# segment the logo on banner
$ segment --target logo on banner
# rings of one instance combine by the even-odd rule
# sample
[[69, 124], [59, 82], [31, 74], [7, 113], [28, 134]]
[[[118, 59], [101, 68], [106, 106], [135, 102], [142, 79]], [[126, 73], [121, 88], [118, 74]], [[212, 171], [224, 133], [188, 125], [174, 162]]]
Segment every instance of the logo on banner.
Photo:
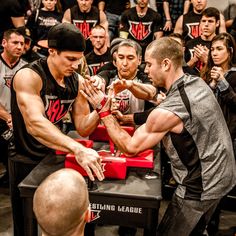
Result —
[[199, 23], [195, 22], [197, 23], [187, 23], [186, 25], [188, 29], [188, 35], [191, 39], [196, 38], [201, 35], [201, 33]]
[[49, 120], [54, 124], [55, 124], [61, 120], [66, 114], [69, 110], [74, 100], [60, 100], [57, 96], [53, 96], [47, 95], [45, 97], [46, 103], [45, 112], [48, 119]]
[[140, 41], [146, 39], [151, 33], [151, 28], [152, 22], [141, 22], [129, 21], [130, 26], [129, 33], [136, 39]]
[[88, 39], [91, 33], [91, 29], [97, 24], [97, 20], [73, 20], [73, 24], [80, 30], [83, 35], [86, 41]]
[[100, 218], [100, 214], [101, 210], [95, 210], [91, 209], [90, 212], [90, 221], [89, 222], [95, 221], [96, 220]]

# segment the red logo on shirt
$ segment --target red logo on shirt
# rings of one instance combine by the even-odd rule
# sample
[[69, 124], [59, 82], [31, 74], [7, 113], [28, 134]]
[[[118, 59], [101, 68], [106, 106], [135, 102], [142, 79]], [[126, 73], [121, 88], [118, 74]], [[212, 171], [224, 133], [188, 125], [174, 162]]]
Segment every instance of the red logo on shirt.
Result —
[[46, 95], [46, 105], [45, 112], [48, 119], [49, 120], [54, 124], [61, 120], [67, 113], [69, 110], [74, 100], [61, 100], [55, 96], [50, 96]]
[[151, 33], [151, 28], [152, 22], [141, 22], [129, 21], [130, 27], [129, 31], [132, 36], [136, 39], [140, 41], [143, 40], [148, 37]]
[[95, 20], [73, 20], [73, 24], [80, 30], [86, 40], [88, 39], [91, 33], [91, 29], [96, 25], [97, 21]]
[[188, 36], [193, 39], [194, 38], [196, 38], [201, 35], [201, 33], [199, 23], [195, 22], [197, 23], [189, 23], [185, 25], [188, 27]]

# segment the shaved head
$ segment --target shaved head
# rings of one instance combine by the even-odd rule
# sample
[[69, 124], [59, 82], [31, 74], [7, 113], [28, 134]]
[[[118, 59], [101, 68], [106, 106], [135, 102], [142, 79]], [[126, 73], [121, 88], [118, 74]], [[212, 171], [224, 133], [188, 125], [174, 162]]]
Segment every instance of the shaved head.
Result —
[[71, 169], [62, 169], [55, 172], [46, 178], [39, 186], [36, 191], [34, 195], [33, 204], [33, 209], [36, 216], [37, 220], [43, 231], [45, 235], [52, 236], [58, 236], [62, 235], [65, 236], [69, 235], [73, 235], [75, 230], [82, 225], [83, 229], [85, 222], [85, 212], [87, 211], [89, 204], [87, 187], [84, 178], [77, 172]]

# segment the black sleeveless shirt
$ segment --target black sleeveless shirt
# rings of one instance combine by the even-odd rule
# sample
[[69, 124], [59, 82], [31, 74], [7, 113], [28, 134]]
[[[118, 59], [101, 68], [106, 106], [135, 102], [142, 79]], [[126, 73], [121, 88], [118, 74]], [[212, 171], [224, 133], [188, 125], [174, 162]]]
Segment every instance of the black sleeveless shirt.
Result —
[[193, 39], [199, 37], [201, 35], [200, 28], [199, 26], [202, 15], [203, 14], [197, 14], [192, 11], [184, 15], [183, 16], [183, 36], [186, 42], [191, 39]]
[[91, 52], [93, 48], [90, 40], [89, 37], [91, 33], [91, 29], [96, 25], [100, 24], [100, 16], [98, 8], [94, 6], [92, 6], [90, 11], [86, 13], [80, 11], [78, 4], [70, 8], [71, 16], [71, 22], [80, 30], [84, 37], [86, 41], [86, 48], [85, 55], [90, 52]]
[[[24, 66], [23, 68], [30, 68], [40, 76], [43, 84], [42, 88], [40, 92], [40, 96], [43, 102], [45, 110], [45, 115], [48, 120], [55, 125], [60, 129], [62, 128], [62, 119], [67, 113], [70, 109], [78, 93], [78, 75], [75, 73], [69, 77], [65, 77], [65, 88], [60, 86], [53, 77], [50, 72], [48, 67], [46, 58], [42, 58]], [[12, 85], [11, 90], [11, 104], [12, 118], [14, 130], [16, 152], [20, 154], [28, 156], [32, 159], [37, 160], [42, 159], [46, 155], [52, 150], [40, 143], [32, 136], [27, 132], [23, 118], [18, 106], [16, 99], [16, 93]]]

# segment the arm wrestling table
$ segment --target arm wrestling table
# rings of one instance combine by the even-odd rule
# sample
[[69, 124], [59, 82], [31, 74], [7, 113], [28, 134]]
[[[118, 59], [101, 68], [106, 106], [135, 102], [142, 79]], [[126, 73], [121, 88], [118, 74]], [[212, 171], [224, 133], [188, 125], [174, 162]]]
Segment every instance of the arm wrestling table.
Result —
[[[144, 228], [144, 235], [149, 236], [156, 235], [156, 229], [158, 222], [158, 215], [160, 204], [162, 198], [161, 191], [161, 178], [151, 179], [145, 179], [143, 173], [141, 175], [139, 171], [129, 171], [125, 180], [105, 180], [101, 182], [95, 181], [95, 188], [89, 190], [89, 195], [91, 207], [93, 214], [93, 223], [99, 223], [111, 225], [133, 226], [136, 227]], [[19, 188], [23, 203], [25, 223], [24, 227], [25, 229], [25, 236], [33, 236], [37, 235], [37, 223], [32, 210], [33, 195], [38, 185], [49, 175], [59, 169], [64, 168], [64, 163], [65, 157], [60, 155], [54, 157], [50, 156], [46, 156], [19, 185]]]

